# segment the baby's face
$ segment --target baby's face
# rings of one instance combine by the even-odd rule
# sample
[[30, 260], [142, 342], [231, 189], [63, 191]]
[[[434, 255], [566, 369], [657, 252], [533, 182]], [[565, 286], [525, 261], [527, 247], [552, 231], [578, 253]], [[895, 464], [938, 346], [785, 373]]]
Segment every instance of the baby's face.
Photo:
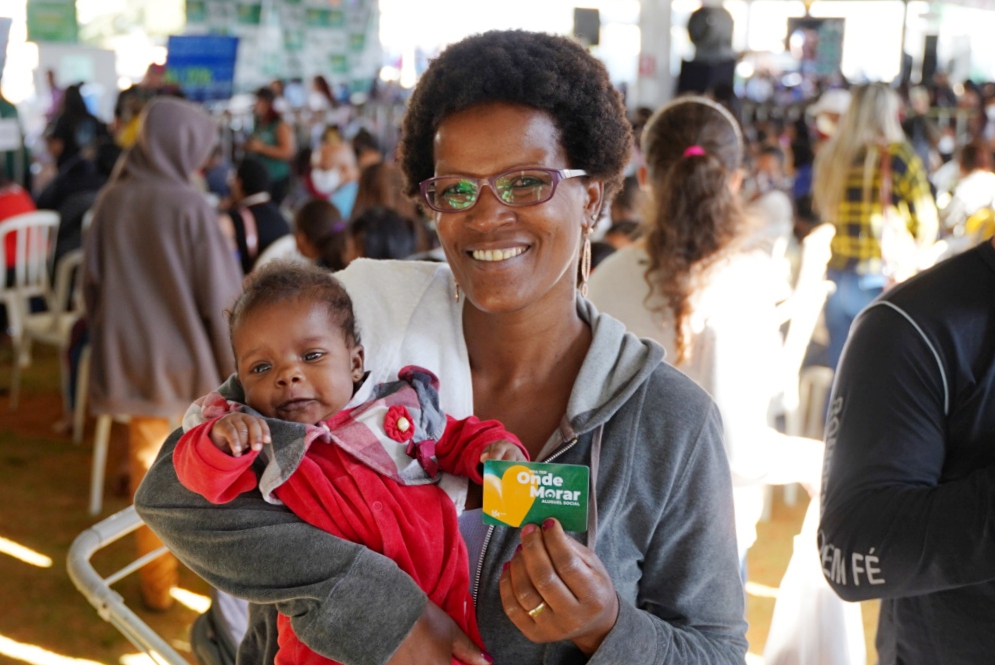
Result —
[[344, 333], [325, 308], [310, 302], [291, 301], [259, 307], [248, 314], [234, 331], [233, 338], [239, 380], [244, 387], [247, 404], [264, 416], [308, 424], [314, 424], [331, 416], [343, 409], [353, 395], [354, 385], [363, 375], [363, 350], [360, 345], [348, 343]]

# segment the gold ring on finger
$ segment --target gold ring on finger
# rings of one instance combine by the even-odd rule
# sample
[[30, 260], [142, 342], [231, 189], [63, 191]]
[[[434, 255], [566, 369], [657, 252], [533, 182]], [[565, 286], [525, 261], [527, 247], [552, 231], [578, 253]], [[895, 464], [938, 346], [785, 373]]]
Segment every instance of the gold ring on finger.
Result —
[[543, 601], [533, 609], [528, 611], [529, 616], [534, 619], [547, 608], [546, 603]]

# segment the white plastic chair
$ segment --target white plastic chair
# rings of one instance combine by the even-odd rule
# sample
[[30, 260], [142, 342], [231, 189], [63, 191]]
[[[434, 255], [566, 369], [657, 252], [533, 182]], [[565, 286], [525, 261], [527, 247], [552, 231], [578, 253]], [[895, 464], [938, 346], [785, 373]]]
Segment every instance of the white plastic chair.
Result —
[[781, 368], [781, 386], [779, 408], [785, 419], [785, 433], [794, 436], [807, 436], [801, 415], [804, 411], [800, 391], [800, 375], [805, 356], [826, 301], [835, 288], [835, 284], [825, 278], [827, 264], [831, 254], [830, 243], [836, 229], [831, 224], [822, 224], [814, 229], [803, 241], [799, 273], [792, 295], [778, 308], [782, 321], [789, 323], [784, 343]]
[[[90, 493], [88, 511], [90, 515], [95, 516], [99, 514], [102, 508], [102, 502], [111, 429], [113, 422], [127, 424], [130, 420], [129, 415], [119, 414], [100, 414], [97, 418], [94, 436], [94, 443], [91, 472]], [[89, 349], [87, 349], [86, 357], [81, 360], [81, 367], [80, 374], [83, 374], [82, 360], [86, 361], [85, 374], [89, 373], [90, 360]], [[179, 420], [170, 418], [170, 429], [179, 427]]]
[[[81, 282], [81, 268], [83, 260], [83, 251], [79, 249], [66, 253], [59, 262], [56, 270], [54, 287], [46, 295], [47, 311], [26, 314], [23, 323], [26, 352], [30, 358], [30, 348], [33, 343], [40, 343], [56, 347], [59, 353], [61, 374], [62, 394], [68, 405], [70, 372], [67, 355], [73, 327], [83, 314]], [[74, 442], [81, 440], [82, 432], [74, 432]]]
[[[106, 414], [100, 414], [97, 418], [94, 436], [93, 453], [91, 467], [91, 479], [88, 512], [91, 516], [97, 516], [101, 511], [105, 480], [106, 467], [110, 438], [111, 429], [113, 422], [128, 423], [130, 419], [127, 415], [114, 416]], [[89, 372], [89, 353], [87, 359], [87, 375]]]
[[68, 575], [76, 587], [94, 607], [102, 619], [110, 623], [128, 639], [133, 645], [151, 658], [153, 662], [162, 665], [188, 665], [188, 661], [182, 656], [125, 605], [123, 598], [111, 588], [114, 583], [136, 571], [144, 565], [167, 552], [167, 547], [162, 547], [140, 558], [105, 578], [97, 573], [90, 560], [95, 553], [142, 526], [142, 522], [132, 505], [91, 527], [76, 537], [69, 550], [67, 558]]
[[[16, 410], [19, 398], [21, 370], [30, 364], [30, 348], [31, 338], [27, 334], [26, 322], [30, 315], [32, 299], [38, 297], [48, 300], [51, 296], [50, 281], [55, 245], [60, 219], [57, 213], [50, 211], [35, 211], [8, 218], [0, 223], [0, 303], [6, 307], [10, 335], [13, 343], [13, 353], [9, 409]], [[15, 251], [12, 284], [7, 284], [6, 276], [9, 268], [5, 249], [9, 234], [15, 234]]]
[[[831, 224], [822, 224], [811, 231], [803, 241], [799, 272], [792, 295], [779, 306], [780, 320], [788, 324], [779, 368], [781, 383], [779, 394], [772, 406], [772, 416], [783, 415], [786, 435], [822, 439], [822, 431], [816, 431], [811, 411], [822, 407], [815, 400], [817, 396], [809, 383], [802, 391], [802, 375], [822, 379], [818, 386], [824, 385], [824, 376], [802, 370], [802, 364], [827, 298], [835, 288], [835, 284], [825, 278], [828, 261], [831, 255], [830, 244], [836, 230]], [[797, 485], [785, 486], [785, 503], [792, 506], [796, 501]], [[768, 520], [770, 516], [771, 493], [768, 487], [763, 519]], [[829, 385], [833, 376], [830, 370]]]

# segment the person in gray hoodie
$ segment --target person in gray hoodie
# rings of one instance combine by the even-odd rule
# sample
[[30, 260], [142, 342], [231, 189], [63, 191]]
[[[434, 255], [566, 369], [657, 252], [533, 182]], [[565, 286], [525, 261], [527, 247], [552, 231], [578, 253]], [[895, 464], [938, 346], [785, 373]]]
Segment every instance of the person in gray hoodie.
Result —
[[[411, 99], [403, 130], [402, 161], [410, 195], [421, 193], [434, 218], [449, 264], [358, 260], [337, 275], [351, 295], [368, 354], [368, 378], [353, 398], [355, 403], [403, 364], [418, 364], [441, 377], [440, 406], [455, 417], [469, 415], [500, 420], [520, 438], [534, 460], [587, 465], [592, 473], [588, 531], [568, 535], [555, 520], [518, 529], [480, 526], [480, 488], [450, 480], [470, 555], [471, 584], [486, 651], [499, 663], [742, 663], [746, 650], [743, 592], [738, 570], [730, 481], [717, 410], [706, 393], [663, 361], [661, 346], [633, 336], [577, 293], [578, 261], [584, 281], [590, 228], [620, 183], [632, 141], [623, 106], [602, 65], [578, 45], [562, 37], [514, 31], [484, 33], [452, 46], [431, 64]], [[219, 508], [180, 486], [170, 457], [179, 433], [169, 439], [135, 499], [139, 514], [191, 569], [222, 590], [255, 602], [255, 620], [240, 653], [243, 662], [271, 662], [274, 609], [289, 617], [299, 639], [324, 656], [346, 663], [449, 664], [454, 656], [473, 665], [489, 662], [392, 562], [361, 546], [324, 534], [252, 491]]]
[[[83, 286], [92, 350], [89, 397], [92, 413], [128, 417], [128, 451], [130, 488], [134, 492], [171, 429], [170, 421], [181, 416], [191, 400], [213, 388], [235, 369], [223, 311], [241, 291], [241, 273], [219, 225], [219, 216], [190, 179], [206, 161], [217, 139], [217, 125], [203, 109], [186, 101], [163, 97], [148, 104], [142, 113], [137, 142], [120, 159], [109, 182], [98, 197], [84, 247]], [[151, 609], [164, 610], [172, 604], [171, 588], [178, 582], [176, 562], [167, 556], [141, 568], [143, 603]], [[137, 533], [140, 553], [152, 552], [161, 546], [147, 529]]]

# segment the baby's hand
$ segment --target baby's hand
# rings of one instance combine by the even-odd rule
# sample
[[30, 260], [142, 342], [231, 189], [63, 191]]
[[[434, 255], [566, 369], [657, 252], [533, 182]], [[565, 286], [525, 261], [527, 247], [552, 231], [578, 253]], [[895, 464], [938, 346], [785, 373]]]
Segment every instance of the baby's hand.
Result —
[[215, 446], [221, 450], [237, 458], [249, 449], [260, 451], [263, 445], [272, 441], [267, 423], [261, 418], [243, 413], [232, 413], [223, 417], [214, 424], [210, 432], [210, 437]]
[[480, 458], [481, 465], [488, 460], [513, 461], [528, 461], [520, 447], [508, 441], [504, 440], [489, 444], [484, 450]]

